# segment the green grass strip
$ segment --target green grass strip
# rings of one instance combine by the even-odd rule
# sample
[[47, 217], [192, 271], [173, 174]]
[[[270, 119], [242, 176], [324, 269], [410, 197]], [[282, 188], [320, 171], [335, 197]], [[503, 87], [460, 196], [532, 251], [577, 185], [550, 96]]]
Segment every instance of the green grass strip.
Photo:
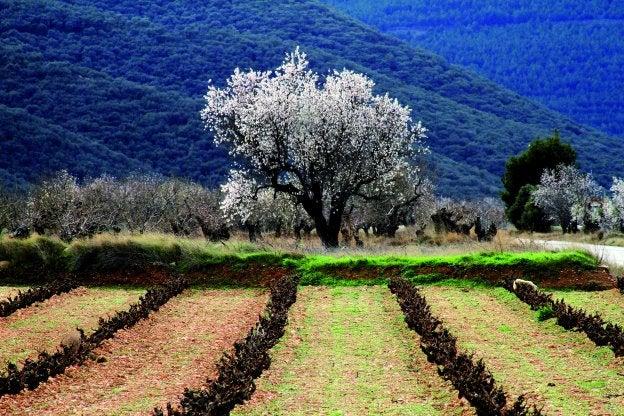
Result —
[[[410, 273], [423, 274], [417, 269], [447, 267], [459, 271], [481, 268], [493, 269], [510, 267], [519, 268], [528, 275], [537, 274], [556, 274], [564, 267], [588, 270], [597, 267], [597, 261], [589, 254], [577, 251], [514, 253], [488, 252], [464, 255], [420, 257], [396, 256], [341, 256], [339, 252], [334, 255], [304, 255], [263, 248], [250, 244], [237, 242], [210, 243], [200, 239], [182, 239], [160, 234], [148, 234], [136, 236], [112, 235], [103, 234], [88, 240], [78, 240], [69, 244], [47, 237], [33, 237], [23, 240], [16, 240], [5, 237], [0, 240], [0, 261], [9, 261], [6, 275], [25, 276], [31, 280], [38, 280], [40, 274], [56, 271], [65, 272], [78, 272], [93, 271], [102, 272], [126, 269], [132, 267], [157, 266], [178, 272], [203, 271], [219, 265], [226, 265], [235, 270], [244, 270], [251, 265], [283, 267], [302, 275], [302, 285], [354, 285], [387, 284], [388, 272], [400, 271], [404, 276], [410, 278]], [[345, 271], [358, 273], [367, 270], [371, 271], [367, 276], [345, 276]]]
[[[287, 258], [282, 261], [284, 265], [295, 270], [302, 275], [301, 285], [327, 285], [331, 286], [342, 285], [375, 284], [387, 284], [387, 278], [384, 274], [385, 270], [400, 270], [408, 279], [420, 274], [417, 269], [428, 268], [447, 267], [459, 270], [467, 270], [473, 268], [485, 268], [492, 269], [510, 267], [516, 267], [521, 269], [528, 275], [537, 272], [542, 273], [556, 273], [564, 267], [569, 267], [588, 270], [597, 267], [597, 261], [587, 253], [576, 251], [563, 251], [565, 252], [497, 253], [481, 253], [457, 256], [433, 257], [410, 257], [394, 256], [362, 257], [336, 257], [324, 255], [313, 255], [295, 259]], [[380, 272], [379, 276], [368, 279], [353, 279], [344, 278], [344, 271], [362, 271], [369, 269], [374, 269]]]

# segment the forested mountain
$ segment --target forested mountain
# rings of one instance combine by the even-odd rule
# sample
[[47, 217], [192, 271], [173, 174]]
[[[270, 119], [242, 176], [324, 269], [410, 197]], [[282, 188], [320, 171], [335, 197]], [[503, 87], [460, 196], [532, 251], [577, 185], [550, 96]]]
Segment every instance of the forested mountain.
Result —
[[525, 1], [465, 0], [441, 0], [433, 2], [422, 0], [324, 0], [328, 3], [368, 23], [409, 42], [413, 45], [437, 52], [453, 63], [467, 67], [519, 93], [567, 115], [578, 122], [593, 126], [608, 133], [624, 137], [624, 2], [620, 0], [579, 1], [575, 0], [529, 0]]
[[96, 176], [105, 172], [117, 175], [139, 170], [188, 177], [207, 183], [222, 180], [228, 169], [227, 153], [212, 146], [208, 133], [204, 131], [198, 115], [209, 80], [222, 86], [234, 67], [264, 69], [277, 67], [285, 54], [298, 44], [309, 56], [313, 68], [320, 72], [345, 67], [368, 74], [377, 83], [376, 92], [386, 92], [412, 107], [414, 119], [419, 120], [430, 130], [428, 143], [432, 149], [432, 168], [441, 194], [468, 198], [497, 193], [505, 161], [537, 136], [548, 136], [555, 128], [578, 149], [581, 166], [592, 171], [603, 184], [609, 183], [611, 175], [620, 175], [624, 150], [616, 139], [583, 126], [457, 66], [452, 66], [435, 54], [411, 46], [341, 14], [314, 0], [221, 0], [194, 2], [187, 0], [124, 0], [112, 2], [101, 0], [1, 0], [0, 5], [0, 179], [6, 185], [23, 185], [46, 173], [63, 168], [81, 176]]

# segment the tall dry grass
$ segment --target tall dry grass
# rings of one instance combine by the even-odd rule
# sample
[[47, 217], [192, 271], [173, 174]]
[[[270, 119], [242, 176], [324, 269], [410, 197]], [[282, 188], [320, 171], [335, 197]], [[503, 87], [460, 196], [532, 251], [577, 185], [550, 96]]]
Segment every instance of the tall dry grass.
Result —
[[[369, 256], [387, 255], [416, 256], [433, 256], [467, 254], [486, 251], [491, 252], [515, 252], [538, 251], [543, 250], [537, 245], [533, 245], [521, 242], [509, 230], [500, 230], [491, 242], [478, 242], [474, 233], [469, 236], [453, 233], [436, 234], [433, 230], [427, 230], [423, 236], [417, 236], [414, 227], [401, 227], [394, 238], [370, 235], [367, 237], [362, 231], [359, 235], [365, 246], [357, 248], [353, 241], [347, 246], [341, 240], [341, 247], [336, 250], [328, 251], [323, 247], [317, 236], [313, 233], [310, 237], [297, 240], [293, 237], [283, 237], [277, 238], [270, 234], [265, 234], [254, 244], [261, 249], [302, 254], [316, 254], [320, 253], [338, 256], [350, 255]], [[235, 232], [226, 244], [247, 242], [247, 234]]]

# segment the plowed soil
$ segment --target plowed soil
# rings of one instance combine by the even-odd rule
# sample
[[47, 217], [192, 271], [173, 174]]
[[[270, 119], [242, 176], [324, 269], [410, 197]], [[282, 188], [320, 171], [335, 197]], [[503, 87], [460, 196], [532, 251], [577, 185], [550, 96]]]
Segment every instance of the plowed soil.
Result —
[[248, 404], [235, 409], [235, 415], [469, 415], [475, 413], [466, 402], [457, 398], [452, 386], [438, 377], [435, 366], [428, 363], [419, 348], [419, 339], [406, 325], [397, 302], [386, 287], [300, 287], [297, 303], [292, 307], [286, 337], [274, 350], [272, 366], [257, 382], [258, 389]]
[[538, 323], [535, 313], [512, 294], [503, 289], [435, 287], [423, 287], [423, 292], [434, 313], [458, 339], [460, 348], [477, 353], [477, 358], [483, 358], [487, 367], [505, 390], [514, 396], [524, 393], [530, 401], [544, 407], [544, 412], [549, 415], [624, 415], [624, 358], [615, 358], [612, 351], [605, 347], [597, 347], [582, 333], [568, 331], [556, 325], [553, 319]]
[[113, 315], [116, 311], [128, 309], [129, 305], [137, 302], [144, 290], [136, 288], [131, 289], [127, 288], [88, 288], [80, 287], [69, 292], [53, 296], [45, 301], [16, 311], [8, 317], [0, 318], [0, 364], [9, 361], [18, 363], [27, 358], [35, 359], [39, 351], [54, 352], [59, 345], [61, 338], [78, 327], [82, 328], [88, 336], [97, 327], [99, 318]]
[[216, 363], [224, 350], [230, 349], [236, 340], [243, 337], [255, 323], [267, 300], [266, 292], [255, 290], [189, 290], [171, 300], [158, 311], [132, 328], [120, 331], [94, 352], [106, 362], [100, 363], [89, 361], [86, 365], [72, 367], [64, 374], [48, 381], [33, 391], [26, 391], [18, 395], [0, 398], [0, 415], [55, 415], [129, 415], [146, 414], [156, 406], [164, 407], [167, 402], [178, 403], [185, 387], [198, 388], [204, 384], [206, 377], [215, 377]]

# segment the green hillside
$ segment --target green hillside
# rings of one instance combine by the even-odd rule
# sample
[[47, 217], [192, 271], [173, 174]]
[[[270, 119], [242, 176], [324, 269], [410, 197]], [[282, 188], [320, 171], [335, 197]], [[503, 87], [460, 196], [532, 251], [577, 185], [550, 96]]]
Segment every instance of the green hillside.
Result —
[[221, 180], [227, 171], [227, 154], [221, 149], [214, 149], [198, 117], [209, 79], [221, 86], [234, 67], [268, 69], [279, 65], [285, 53], [298, 45], [309, 55], [313, 68], [319, 71], [345, 67], [369, 74], [377, 83], [377, 93], [387, 92], [413, 108], [413, 116], [429, 129], [429, 144], [433, 150], [432, 171], [442, 194], [466, 198], [495, 194], [500, 188], [500, 180], [507, 157], [525, 148], [534, 137], [550, 135], [555, 127], [578, 149], [581, 166], [592, 171], [603, 184], [609, 184], [611, 175], [622, 175], [620, 161], [624, 156], [624, 150], [614, 138], [585, 127], [459, 67], [453, 66], [437, 55], [410, 46], [312, 0], [240, 1], [127, 1], [73, 0], [69, 1], [16, 0], [0, 2], [0, 72], [0, 115], [9, 122], [0, 124], [0, 180], [17, 186], [33, 180], [45, 172], [63, 168], [82, 176], [94, 176], [105, 172], [117, 175], [139, 170], [189, 177], [206, 183]]
[[324, 0], [329, 4], [414, 45], [439, 53], [451, 62], [467, 67], [525, 96], [529, 97], [578, 121], [624, 138], [624, 2], [611, 0], [585, 2], [572, 0], [549, 1], [545, 0], [516, 1], [472, 0], [444, 0], [433, 2], [422, 0]]

